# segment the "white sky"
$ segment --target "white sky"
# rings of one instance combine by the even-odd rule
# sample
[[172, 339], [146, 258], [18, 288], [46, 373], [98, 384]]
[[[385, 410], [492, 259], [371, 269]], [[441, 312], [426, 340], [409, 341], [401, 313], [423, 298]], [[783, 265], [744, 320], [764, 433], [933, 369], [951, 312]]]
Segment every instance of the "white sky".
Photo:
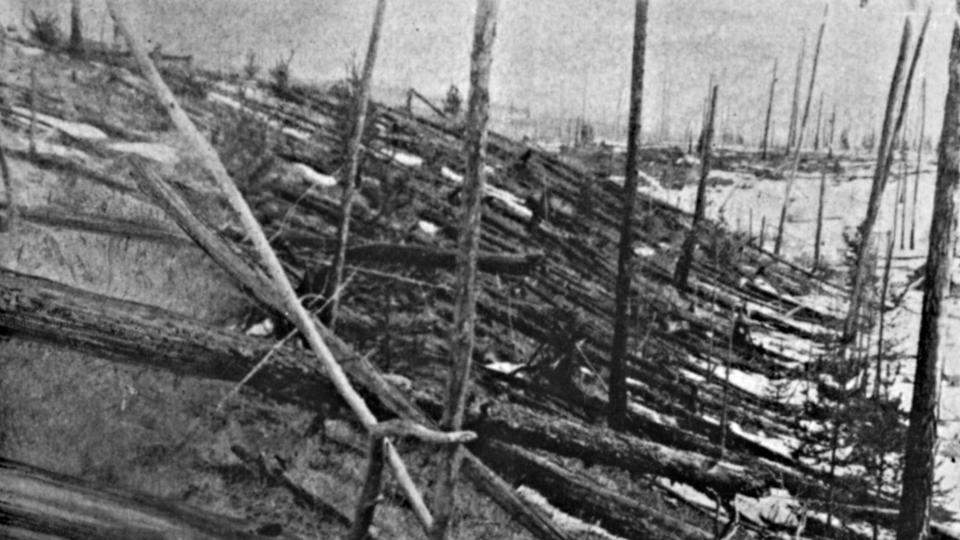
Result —
[[[716, 73], [720, 84], [720, 112], [727, 125], [738, 126], [750, 138], [760, 129], [773, 60], [779, 58], [780, 72], [775, 109], [775, 128], [784, 129], [799, 45], [804, 34], [809, 45], [804, 72], [809, 73], [812, 48], [825, 2], [806, 0], [651, 0], [646, 63], [644, 125], [650, 130], [658, 124], [665, 85], [669, 99], [671, 130], [680, 132], [699, 123], [699, 110], [710, 73]], [[502, 0], [494, 63], [493, 100], [532, 108], [534, 113], [578, 115], [584, 107], [588, 118], [609, 122], [625, 115], [634, 2], [629, 0]], [[363, 54], [375, 0], [125, 0], [126, 8], [145, 34], [164, 43], [165, 49], [191, 51], [210, 65], [241, 65], [248, 50], [255, 50], [266, 67], [294, 48], [293, 74], [306, 79], [332, 79], [343, 75], [345, 62]], [[827, 110], [837, 104], [840, 127], [849, 123], [863, 130], [878, 125], [904, 17], [912, 16], [915, 36], [927, 4], [935, 7], [919, 75], [929, 77], [927, 134], [938, 128], [944, 95], [952, 0], [873, 0], [863, 9], [857, 0], [832, 0], [822, 56], [817, 94], [824, 91]], [[413, 86], [430, 95], [438, 95], [452, 82], [466, 89], [474, 0], [389, 0], [376, 77], [379, 86]], [[69, 0], [1, 0], [0, 16], [16, 19], [24, 2], [31, 6], [52, 6], [66, 16]], [[84, 0], [88, 31], [93, 37], [111, 28], [102, 15], [102, 0]]]

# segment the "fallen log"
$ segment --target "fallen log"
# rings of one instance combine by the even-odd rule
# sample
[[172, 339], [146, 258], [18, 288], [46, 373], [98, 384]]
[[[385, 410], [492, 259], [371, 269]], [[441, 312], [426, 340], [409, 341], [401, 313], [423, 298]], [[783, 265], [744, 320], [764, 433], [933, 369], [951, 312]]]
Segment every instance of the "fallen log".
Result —
[[[456, 251], [451, 249], [441, 249], [423, 246], [409, 245], [396, 245], [377, 243], [348, 248], [346, 259], [352, 263], [364, 263], [397, 264], [424, 269], [435, 269], [454, 270], [456, 266]], [[545, 259], [544, 253], [513, 254], [485, 253], [481, 252], [478, 256], [478, 270], [490, 273], [528, 275]]]
[[261, 526], [213, 514], [145, 494], [96, 484], [77, 478], [48, 471], [0, 457], [0, 536], [7, 538], [95, 538], [119, 540], [133, 538], [254, 539], [266, 537], [293, 539], [297, 536], [275, 530], [277, 525]]
[[501, 471], [516, 483], [527, 485], [545, 495], [552, 504], [563, 511], [591, 523], [597, 523], [613, 534], [628, 538], [702, 540], [712, 539], [712, 535], [696, 527], [667, 516], [661, 511], [639, 503], [592, 482], [582, 476], [571, 473], [549, 460], [522, 448], [512, 446], [496, 441], [489, 441], [477, 445], [476, 450], [481, 458]]
[[[221, 329], [207, 327], [182, 316], [158, 308], [115, 299], [0, 268], [0, 326], [21, 336], [54, 343], [94, 353], [114, 361], [149, 366], [191, 376], [230, 381], [239, 381], [274, 347], [272, 342]], [[267, 397], [313, 410], [342, 405], [328, 380], [314, 365], [308, 353], [293, 346], [283, 346], [275, 352], [269, 365], [251, 378], [248, 384]], [[535, 532], [539, 538], [562, 540], [568, 538], [553, 523], [520, 498], [511, 487], [470, 452], [464, 452], [464, 465], [469, 478], [522, 525]], [[325, 338], [344, 369], [358, 385], [379, 398], [381, 403], [393, 413], [429, 426], [436, 426], [431, 420], [384, 380], [376, 370], [334, 335], [325, 332]]]
[[602, 427], [588, 426], [562, 418], [542, 419], [525, 408], [509, 404], [498, 404], [488, 408], [486, 418], [469, 427], [485, 439], [489, 438], [527, 448], [539, 448], [556, 454], [579, 458], [589, 464], [601, 464], [624, 469], [634, 473], [662, 476], [703, 489], [711, 489], [729, 501], [738, 493], [757, 497], [766, 492], [768, 487], [776, 484], [776, 480], [760, 472], [693, 452], [673, 448]]

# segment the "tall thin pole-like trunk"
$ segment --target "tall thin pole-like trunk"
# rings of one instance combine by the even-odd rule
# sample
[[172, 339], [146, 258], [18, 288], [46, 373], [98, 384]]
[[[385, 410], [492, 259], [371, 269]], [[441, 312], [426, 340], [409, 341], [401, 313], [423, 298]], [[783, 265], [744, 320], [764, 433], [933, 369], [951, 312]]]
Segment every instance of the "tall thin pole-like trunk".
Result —
[[71, 54], [78, 55], [83, 54], [84, 50], [81, 9], [81, 0], [71, 0], [71, 32], [69, 42], [69, 50]]
[[848, 313], [844, 321], [842, 343], [853, 343], [858, 324], [864, 288], [868, 273], [868, 257], [873, 229], [879, 214], [879, 209], [891, 165], [894, 152], [893, 146], [903, 122], [911, 89], [913, 75], [917, 66], [930, 16], [928, 9], [917, 43], [904, 86], [900, 109], [894, 123], [893, 117], [898, 95], [911, 32], [910, 19], [905, 20], [902, 38], [888, 97], [878, 151], [878, 157], [865, 218], [860, 226], [854, 266], [854, 281]]
[[615, 301], [614, 331], [609, 384], [608, 424], [615, 429], [623, 427], [626, 419], [627, 405], [626, 368], [628, 333], [628, 310], [632, 277], [632, 259], [633, 253], [632, 226], [637, 194], [644, 70], [648, 0], [636, 0], [628, 129], [628, 136], [620, 231]]
[[875, 379], [874, 398], [879, 398], [882, 385], [882, 367], [885, 348], [884, 340], [885, 326], [885, 306], [889, 288], [889, 282], [892, 264], [892, 259], [894, 248], [894, 242], [892, 233], [888, 230], [887, 237], [886, 255], [883, 273], [880, 298], [878, 338]]
[[796, 70], [794, 90], [792, 96], [790, 116], [788, 131], [788, 137], [785, 152], [788, 156], [793, 146], [796, 138], [797, 124], [799, 112], [800, 90], [802, 82], [802, 68], [805, 57], [806, 37], [804, 36], [801, 43], [801, 48], [798, 57]]
[[821, 175], [819, 189], [817, 217], [814, 244], [814, 256], [813, 271], [817, 271], [820, 267], [822, 230], [824, 210], [827, 171], [826, 170], [827, 164], [825, 163], [821, 170]]
[[777, 77], [778, 59], [775, 59], [772, 75], [764, 125], [763, 136], [761, 146], [761, 159], [765, 160], [767, 156], [769, 135], [771, 122]]
[[924, 137], [926, 108], [926, 77], [922, 82], [921, 105], [921, 118], [918, 139], [916, 164], [914, 180], [912, 204], [910, 234], [910, 249], [915, 250], [915, 234], [917, 211], [917, 204], [922, 157]]
[[355, 94], [355, 115], [346, 147], [346, 161], [340, 181], [342, 185], [341, 213], [337, 237], [336, 252], [334, 257], [332, 278], [325, 290], [330, 296], [330, 304], [329, 308], [330, 318], [328, 326], [331, 330], [335, 329], [339, 308], [345, 263], [351, 216], [358, 180], [359, 165], [363, 134], [365, 130], [367, 113], [369, 105], [370, 89], [377, 53], [383, 18], [386, 6], [386, 0], [378, 0], [375, 12], [359, 87]]
[[766, 215], [761, 216], [761, 220], [759, 236], [758, 245], [759, 249], [763, 250], [765, 246], [766, 224]]
[[823, 93], [821, 92], [818, 104], [816, 126], [814, 136], [813, 147], [814, 151], [818, 151], [820, 146], [821, 137], [822, 121]]
[[[470, 68], [470, 83], [464, 151], [466, 155], [466, 173], [463, 186], [457, 259], [456, 294], [453, 325], [450, 336], [450, 350], [451, 364], [441, 428], [450, 431], [459, 430], [462, 425], [475, 340], [476, 308], [476, 270], [481, 231], [481, 197], [485, 184], [483, 172], [488, 130], [490, 91], [490, 79], [499, 0], [477, 0]], [[462, 454], [459, 446], [455, 445], [443, 450], [435, 492], [435, 525], [430, 537], [438, 540], [446, 539], [454, 512], [455, 494]]]
[[828, 158], [833, 158], [833, 149], [835, 133], [836, 121], [836, 106], [835, 102], [832, 108], [831, 116], [829, 122], [829, 135], [826, 142], [828, 149]]
[[907, 228], [906, 217], [908, 183], [908, 157], [906, 136], [904, 134], [903, 139], [902, 151], [901, 168], [902, 183], [901, 192], [898, 197], [898, 202], [900, 210], [900, 250], [905, 249], [906, 232]]
[[682, 247], [681, 254], [676, 265], [674, 276], [674, 286], [680, 290], [686, 290], [700, 226], [704, 216], [706, 205], [706, 186], [711, 164], [711, 149], [714, 132], [714, 122], [717, 104], [718, 86], [715, 85], [711, 90], [710, 101], [706, 123], [703, 132], [703, 148], [701, 152], [701, 168], [691, 228], [686, 237]]
[[795, 141], [796, 145], [794, 158], [790, 177], [787, 181], [774, 246], [774, 254], [779, 255], [781, 250], [784, 227], [792, 189], [795, 182], [804, 139], [805, 131], [809, 115], [812, 98], [815, 87], [818, 62], [827, 20], [827, 13], [828, 7], [825, 7], [823, 19], [819, 28], [806, 99], [802, 118]]
[[924, 289], [913, 392], [904, 456], [903, 484], [899, 508], [897, 540], [921, 540], [929, 537], [929, 522], [934, 483], [935, 447], [937, 440], [937, 406], [939, 399], [941, 370], [940, 353], [943, 330], [940, 324], [944, 309], [943, 302], [950, 284], [950, 269], [956, 232], [957, 206], [955, 198], [960, 182], [960, 26], [954, 23], [949, 60], [948, 85], [940, 143], [933, 211], [925, 273]]

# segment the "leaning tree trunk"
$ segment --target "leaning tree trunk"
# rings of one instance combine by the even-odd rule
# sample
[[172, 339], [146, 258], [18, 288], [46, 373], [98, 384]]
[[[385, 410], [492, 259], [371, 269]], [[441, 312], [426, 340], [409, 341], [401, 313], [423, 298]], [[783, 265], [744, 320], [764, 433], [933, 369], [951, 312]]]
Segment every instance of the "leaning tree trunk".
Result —
[[706, 186], [711, 164], [711, 149], [714, 131], [714, 122], [717, 102], [718, 86], [713, 86], [711, 90], [707, 118], [702, 137], [703, 145], [701, 152], [701, 170], [696, 197], [694, 213], [691, 228], [683, 244], [681, 254], [676, 266], [674, 277], [674, 286], [680, 290], [686, 290], [690, 271], [696, 246], [699, 229], [704, 216], [706, 204]]
[[[450, 337], [450, 349], [451, 361], [446, 400], [441, 426], [445, 430], [459, 430], [462, 426], [475, 338], [477, 288], [476, 280], [477, 262], [481, 231], [481, 198], [485, 185], [483, 173], [489, 114], [489, 88], [499, 0], [477, 0], [470, 73], [470, 91], [465, 142], [466, 166], [457, 259], [456, 294], [453, 326]], [[462, 454], [459, 446], [453, 445], [443, 451], [435, 493], [435, 525], [430, 537], [438, 540], [445, 540], [453, 516], [456, 486]]]
[[795, 140], [796, 145], [791, 174], [785, 186], [784, 200], [782, 204], [774, 247], [774, 253], [779, 256], [782, 243], [784, 229], [791, 191], [795, 182], [801, 153], [815, 85], [818, 64], [827, 18], [827, 8], [825, 8], [823, 20], [819, 28], [807, 94], [802, 117]]
[[645, 50], [648, 0], [636, 0], [631, 80], [631, 89], [625, 178], [623, 190], [623, 212], [621, 218], [620, 236], [615, 294], [615, 313], [609, 385], [608, 421], [611, 427], [618, 428], [623, 426], [626, 420], [627, 402], [626, 367], [628, 332], [628, 308], [631, 284], [632, 260], [632, 222], [638, 184], [638, 174]]
[[330, 304], [330, 318], [328, 326], [331, 330], [335, 329], [342, 286], [351, 214], [356, 188], [362, 139], [365, 127], [370, 94], [370, 88], [376, 59], [386, 0], [378, 0], [359, 87], [356, 91], [355, 114], [346, 148], [347, 159], [341, 181], [343, 188], [341, 203], [341, 218], [338, 229], [337, 242], [337, 250], [333, 263], [333, 278], [325, 292], [329, 292]]
[[764, 125], [763, 136], [761, 146], [761, 159], [766, 160], [768, 147], [770, 127], [774, 100], [777, 75], [778, 60], [775, 59], [771, 81], [770, 89]]
[[900, 110], [894, 124], [893, 116], [911, 32], [911, 27], [909, 19], [905, 21], [902, 38], [888, 97], [878, 152], [878, 157], [868, 202], [867, 213], [859, 229], [859, 235], [854, 266], [854, 280], [850, 303], [843, 327], [843, 343], [852, 343], [856, 337], [865, 285], [868, 275], [870, 240], [879, 212], [880, 204], [892, 163], [893, 147], [899, 130], [902, 125], [911, 86], [912, 77], [917, 64], [929, 18], [929, 11], [921, 31], [904, 87]]
[[924, 78], [922, 83], [921, 104], [921, 118], [917, 146], [916, 164], [914, 180], [911, 214], [910, 239], [910, 250], [915, 249], [915, 243], [916, 214], [920, 176], [921, 172], [926, 110], [926, 78]]
[[794, 89], [792, 97], [788, 131], [788, 137], [785, 151], [788, 156], [794, 144], [796, 135], [799, 112], [800, 90], [802, 82], [802, 68], [805, 55], [806, 41], [806, 37], [804, 36], [801, 43], [801, 49], [798, 56]]
[[933, 215], [925, 273], [925, 283], [913, 393], [906, 445], [899, 521], [897, 535], [897, 540], [920, 540], [928, 537], [935, 462], [935, 446], [937, 439], [937, 406], [939, 395], [941, 368], [939, 357], [942, 334], [940, 322], [943, 311], [943, 301], [950, 283], [950, 265], [955, 236], [957, 205], [955, 198], [960, 182], [960, 27], [955, 22], [953, 32], [949, 61], [949, 79], [939, 153]]

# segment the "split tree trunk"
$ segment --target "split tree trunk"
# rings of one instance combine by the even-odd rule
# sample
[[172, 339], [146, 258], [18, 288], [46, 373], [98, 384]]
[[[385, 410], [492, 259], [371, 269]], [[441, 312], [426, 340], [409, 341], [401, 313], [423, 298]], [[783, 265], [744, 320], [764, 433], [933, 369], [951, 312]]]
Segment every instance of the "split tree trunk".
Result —
[[341, 201], [341, 218], [338, 229], [337, 240], [337, 249], [333, 262], [333, 278], [326, 290], [330, 303], [330, 312], [329, 328], [335, 331], [343, 278], [351, 215], [358, 179], [360, 152], [369, 104], [370, 89], [377, 53], [383, 18], [386, 6], [386, 0], [378, 0], [376, 8], [359, 87], [356, 91], [355, 116], [346, 147], [346, 163], [343, 168], [343, 175], [340, 180], [343, 190]]
[[767, 156], [769, 137], [770, 126], [771, 122], [777, 77], [778, 60], [775, 59], [771, 81], [770, 89], [766, 113], [764, 127], [763, 137], [761, 147], [761, 159], [766, 160]]
[[957, 206], [955, 198], [960, 182], [960, 26], [954, 23], [949, 62], [949, 79], [940, 144], [932, 223], [930, 231], [918, 348], [909, 426], [907, 432], [899, 521], [897, 535], [897, 540], [920, 540], [928, 537], [935, 462], [935, 447], [937, 440], [937, 405], [939, 397], [941, 371], [940, 354], [942, 331], [940, 321], [943, 314], [943, 302], [950, 284], [950, 269], [956, 230]]
[[796, 146], [791, 175], [786, 184], [785, 190], [774, 247], [774, 253], [779, 256], [782, 243], [782, 239], [785, 225], [787, 210], [789, 205], [791, 192], [795, 182], [801, 153], [815, 85], [819, 57], [826, 25], [827, 7], [825, 7], [823, 20], [819, 28], [809, 83], [808, 91], [805, 102], [803, 114], [796, 137]]
[[632, 224], [637, 194], [643, 85], [644, 79], [645, 48], [648, 0], [636, 0], [631, 79], [630, 105], [628, 127], [628, 138], [623, 195], [623, 211], [621, 218], [615, 298], [614, 330], [609, 380], [608, 424], [614, 428], [621, 428], [626, 421], [627, 401], [626, 369], [628, 332], [628, 308], [632, 277], [632, 259], [633, 255]]
[[718, 92], [718, 86], [712, 86], [706, 123], [704, 127], [702, 139], [704, 143], [701, 153], [701, 170], [691, 228], [683, 244], [681, 254], [676, 266], [674, 277], [674, 286], [680, 290], [686, 290], [695, 251], [699, 229], [704, 216], [706, 204], [706, 186], [711, 164], [711, 154], [714, 131], [714, 123]]
[[[483, 173], [489, 114], [489, 88], [499, 0], [478, 0], [475, 18], [470, 73], [470, 90], [464, 151], [466, 155], [466, 173], [463, 186], [460, 228], [455, 289], [456, 295], [453, 326], [450, 337], [451, 364], [446, 399], [441, 428], [451, 431], [461, 430], [474, 346], [476, 318], [476, 273], [481, 230], [481, 198], [485, 184]], [[455, 494], [461, 459], [461, 450], [458, 444], [443, 450], [435, 492], [435, 526], [429, 535], [436, 540], [442, 540], [446, 538], [455, 507]]]

